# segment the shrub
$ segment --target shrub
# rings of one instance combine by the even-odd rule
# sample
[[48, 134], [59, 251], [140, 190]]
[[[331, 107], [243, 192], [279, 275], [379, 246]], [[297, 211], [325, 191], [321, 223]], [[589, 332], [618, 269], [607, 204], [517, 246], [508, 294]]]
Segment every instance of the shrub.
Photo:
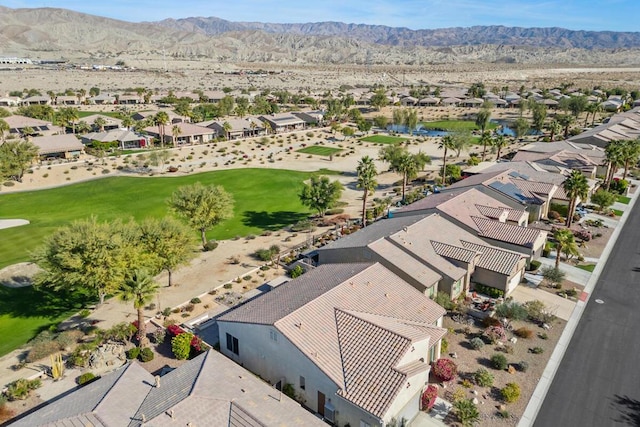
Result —
[[148, 362], [154, 359], [154, 354], [153, 352], [150, 348], [147, 347], [143, 348], [139, 355], [139, 360], [144, 363]]
[[192, 304], [197, 304], [201, 303], [201, 302], [200, 298], [196, 297], [195, 297], [190, 300], [191, 305]]
[[26, 357], [26, 362], [31, 363], [49, 356], [59, 351], [60, 349], [60, 344], [55, 341], [42, 341], [44, 342], [39, 342], [33, 345]]
[[489, 371], [484, 368], [479, 368], [473, 375], [473, 379], [475, 383], [479, 386], [484, 387], [491, 387], [494, 381], [494, 377]]
[[506, 318], [514, 320], [523, 320], [527, 319], [528, 315], [526, 309], [519, 303], [515, 301], [511, 301], [501, 304], [497, 305], [495, 309], [496, 311], [496, 316], [502, 318]]
[[542, 268], [542, 276], [552, 285], [556, 285], [561, 283], [564, 279], [566, 275], [563, 271], [557, 268], [551, 266], [547, 266]]
[[529, 264], [528, 271], [535, 271], [539, 269], [541, 265], [541, 262], [536, 260], [532, 260]]
[[452, 301], [450, 296], [446, 293], [441, 291], [439, 291], [433, 298], [436, 303], [442, 307], [447, 310], [452, 310], [455, 306], [454, 302]]
[[95, 380], [100, 377], [96, 377], [92, 372], [87, 372], [75, 378], [78, 385], [83, 385], [91, 382]]
[[547, 340], [548, 338], [548, 337], [547, 333], [543, 332], [538, 334], [539, 338], [543, 340]]
[[500, 390], [501, 395], [505, 402], [512, 403], [518, 400], [520, 396], [521, 391], [519, 385], [516, 383], [508, 383], [505, 387]]
[[532, 337], [534, 332], [530, 329], [525, 327], [522, 327], [514, 331], [515, 335], [521, 338], [528, 339]]
[[485, 327], [494, 326], [500, 326], [502, 325], [499, 319], [495, 317], [487, 316], [482, 321], [482, 322]]
[[478, 422], [480, 417], [479, 411], [476, 406], [471, 399], [461, 399], [453, 402], [453, 412], [464, 427], [472, 426]]
[[254, 256], [260, 260], [263, 261], [270, 261], [272, 256], [272, 252], [268, 249], [259, 249], [255, 251]]
[[184, 360], [188, 358], [190, 354], [191, 346], [191, 341], [193, 338], [193, 334], [185, 332], [172, 338], [172, 351], [175, 357], [179, 360]]
[[175, 324], [170, 324], [172, 325], [167, 326], [167, 333], [173, 337], [174, 337], [181, 334], [185, 332], [181, 327]]
[[92, 312], [88, 309], [83, 309], [78, 313], [79, 317], [83, 318], [87, 318], [91, 313]]
[[507, 365], [507, 361], [506, 356], [502, 355], [504, 354], [497, 353], [491, 357], [490, 361], [493, 368], [498, 370], [502, 370], [506, 369]]
[[629, 184], [627, 180], [614, 178], [611, 182], [610, 185], [610, 191], [613, 192], [620, 194], [626, 194], [627, 189]]
[[433, 370], [434, 375], [442, 381], [450, 381], [456, 378], [457, 372], [457, 366], [451, 359], [441, 358], [434, 363]]
[[530, 350], [531, 353], [536, 354], [540, 354], [544, 353], [544, 349], [541, 347], [538, 346], [531, 349]]
[[496, 288], [479, 284], [475, 284], [475, 290], [480, 293], [484, 294], [492, 298], [499, 298], [504, 296], [504, 291], [501, 290]]
[[480, 350], [485, 344], [483, 340], [479, 337], [473, 337], [469, 342], [470, 346], [475, 350]]
[[429, 385], [423, 393], [422, 395], [421, 402], [422, 410], [429, 411], [433, 408], [435, 402], [438, 395], [438, 388], [434, 385]]
[[223, 288], [226, 289], [231, 289], [233, 285], [232, 283], [227, 283], [223, 285]]
[[77, 330], [66, 330], [61, 333], [57, 336], [55, 340], [59, 345], [61, 349], [68, 348], [77, 343], [84, 335], [83, 331]]
[[154, 331], [153, 335], [153, 339], [156, 344], [162, 344], [164, 341], [166, 337], [166, 330], [161, 328], [159, 328]]
[[524, 361], [520, 361], [517, 365], [517, 369], [521, 372], [526, 373], [529, 367], [529, 366], [528, 362], [523, 360]]
[[295, 267], [288, 272], [289, 276], [294, 279], [304, 274], [305, 272], [304, 268], [300, 265], [296, 265]]
[[210, 251], [215, 250], [218, 246], [218, 242], [215, 240], [210, 240], [205, 243], [204, 248], [205, 251]]
[[140, 354], [141, 351], [139, 347], [134, 347], [130, 349], [126, 352], [126, 354], [127, 358], [133, 360], [133, 359], [137, 359]]
[[503, 326], [490, 326], [484, 330], [483, 335], [490, 343], [495, 343], [499, 341], [506, 341], [506, 335]]
[[581, 230], [573, 231], [574, 236], [579, 239], [583, 240], [584, 242], [588, 242], [592, 239], [592, 235], [591, 231], [583, 229], [579, 229]]
[[195, 309], [195, 305], [191, 303], [190, 303], [185, 306], [184, 307], [184, 311], [189, 312], [193, 312]]
[[448, 342], [446, 339], [447, 338], [442, 338], [441, 341], [441, 351], [442, 353], [446, 353], [447, 352], [449, 343]]
[[529, 318], [534, 321], [538, 322], [542, 322], [545, 317], [546, 310], [546, 306], [542, 301], [536, 300], [525, 302], [524, 307], [527, 312]]
[[19, 379], [9, 384], [5, 393], [7, 397], [10, 401], [20, 400], [24, 400], [28, 397], [31, 390], [35, 390], [41, 386], [41, 381], [38, 379], [31, 380], [25, 379]]

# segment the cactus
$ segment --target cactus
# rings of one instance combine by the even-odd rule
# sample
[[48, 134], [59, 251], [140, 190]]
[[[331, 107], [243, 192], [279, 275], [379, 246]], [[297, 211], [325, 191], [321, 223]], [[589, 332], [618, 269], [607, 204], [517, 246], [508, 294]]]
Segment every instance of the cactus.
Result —
[[51, 373], [54, 380], [58, 380], [63, 377], [64, 371], [64, 364], [62, 360], [61, 354], [56, 354], [58, 355], [51, 355]]

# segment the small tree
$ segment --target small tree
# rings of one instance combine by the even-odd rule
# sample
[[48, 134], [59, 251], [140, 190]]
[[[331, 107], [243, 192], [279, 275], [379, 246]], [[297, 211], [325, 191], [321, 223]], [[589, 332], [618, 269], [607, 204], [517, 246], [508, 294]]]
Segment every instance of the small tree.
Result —
[[339, 181], [332, 181], [326, 176], [311, 176], [309, 183], [305, 183], [299, 195], [300, 200], [302, 204], [313, 210], [317, 211], [319, 216], [324, 216], [326, 211], [334, 206], [338, 201], [342, 195], [343, 187]]
[[617, 197], [614, 193], [607, 191], [603, 189], [598, 189], [591, 197], [591, 202], [598, 206], [598, 211], [601, 212], [615, 203]]
[[222, 221], [229, 218], [233, 215], [233, 211], [234, 201], [232, 195], [225, 191], [222, 186], [213, 185], [205, 186], [198, 182], [195, 184], [179, 187], [172, 195], [168, 202], [171, 209], [179, 215], [186, 219], [192, 227], [200, 231], [202, 244], [204, 249], [207, 242], [206, 235], [206, 231], [217, 225]]
[[555, 287], [562, 283], [565, 278], [565, 273], [558, 268], [547, 266], [548, 267], [543, 267], [542, 272], [543, 277], [550, 285]]

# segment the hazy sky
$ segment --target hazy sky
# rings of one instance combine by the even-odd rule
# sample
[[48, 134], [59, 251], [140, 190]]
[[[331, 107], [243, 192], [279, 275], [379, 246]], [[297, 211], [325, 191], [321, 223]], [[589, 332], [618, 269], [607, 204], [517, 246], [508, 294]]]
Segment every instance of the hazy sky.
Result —
[[0, 5], [13, 8], [26, 7], [59, 7], [97, 15], [135, 22], [198, 16], [213, 16], [233, 21], [252, 21], [282, 23], [297, 23], [327, 21], [374, 24], [420, 29], [454, 27], [466, 27], [476, 25], [497, 25], [531, 27], [558, 27], [581, 30], [639, 31], [640, 0], [421, 0], [332, 0], [304, 1], [280, 0], [276, 1], [248, 0], [215, 1], [207, 0], [183, 0], [179, 1], [157, 0], [0, 0]]

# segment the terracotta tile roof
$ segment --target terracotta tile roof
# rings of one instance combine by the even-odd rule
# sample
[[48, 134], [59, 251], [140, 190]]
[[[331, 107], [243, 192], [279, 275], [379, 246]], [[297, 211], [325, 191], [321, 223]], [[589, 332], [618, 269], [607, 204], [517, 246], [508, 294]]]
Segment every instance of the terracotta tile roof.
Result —
[[519, 188], [526, 192], [530, 192], [534, 194], [548, 196], [552, 196], [556, 186], [552, 184], [541, 182], [531, 181], [519, 178], [515, 178], [510, 181]]
[[525, 247], [532, 248], [536, 240], [546, 232], [535, 228], [524, 227], [512, 224], [503, 223], [496, 221], [480, 217], [472, 217], [479, 231], [479, 236]]
[[476, 205], [476, 207], [480, 213], [490, 219], [501, 219], [506, 211], [506, 221], [520, 222], [522, 219], [527, 217], [527, 212], [524, 210], [520, 210], [508, 208], [501, 208], [489, 206]]
[[44, 155], [58, 153], [80, 151], [84, 150], [84, 146], [73, 134], [64, 134], [60, 135], [56, 135], [35, 137], [31, 140], [38, 148], [39, 155]]
[[388, 259], [395, 266], [424, 286], [429, 287], [433, 285], [442, 279], [442, 275], [430, 268], [418, 259], [386, 239], [381, 239], [369, 245], [369, 248], [384, 258]]
[[443, 257], [452, 259], [463, 262], [468, 264], [473, 262], [477, 254], [475, 250], [469, 250], [459, 246], [450, 245], [448, 244], [431, 240], [432, 245], [437, 254]]
[[482, 245], [463, 241], [462, 243], [465, 248], [475, 251], [481, 254], [477, 266], [478, 267], [505, 275], [511, 275], [514, 271], [518, 263], [526, 255], [487, 245]]
[[[444, 331], [434, 325], [445, 312], [441, 307], [380, 264], [323, 264], [297, 279], [291, 281], [248, 303], [231, 313], [221, 317], [218, 321], [245, 322], [256, 322], [256, 312], [263, 314], [258, 323], [265, 323], [265, 314], [275, 327], [288, 339], [339, 387], [339, 395], [379, 417], [384, 414], [404, 383], [406, 375], [396, 369], [398, 361], [403, 357], [412, 342], [438, 337]], [[276, 316], [268, 314], [265, 308], [273, 308], [279, 305], [287, 306]], [[324, 282], [333, 283], [319, 292], [315, 289]], [[315, 295], [314, 299], [305, 297], [306, 303], [300, 304], [300, 295]], [[352, 275], [335, 278], [340, 271], [350, 271]], [[290, 299], [299, 301], [292, 305]]]

